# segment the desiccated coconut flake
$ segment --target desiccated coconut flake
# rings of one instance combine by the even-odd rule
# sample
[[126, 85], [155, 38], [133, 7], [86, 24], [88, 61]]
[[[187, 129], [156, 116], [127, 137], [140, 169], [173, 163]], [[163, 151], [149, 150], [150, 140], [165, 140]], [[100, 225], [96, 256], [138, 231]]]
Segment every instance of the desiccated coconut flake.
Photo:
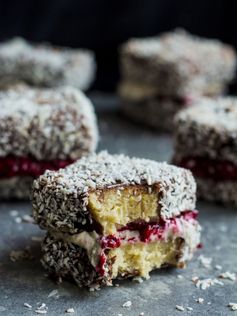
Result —
[[203, 279], [203, 280], [198, 279], [195, 283], [197, 288], [200, 288], [201, 290], [205, 290], [211, 286], [215, 285], [216, 284], [220, 285], [224, 285], [224, 283], [216, 279], [212, 279], [208, 278], [207, 279]]
[[69, 313], [74, 313], [76, 311], [72, 308], [69, 308], [64, 312]]
[[193, 279], [191, 279], [193, 283], [197, 284], [196, 283], [198, 282], [199, 278], [200, 277], [195, 276], [193, 277], [191, 278]]
[[26, 303], [22, 304], [25, 305], [23, 306], [29, 309], [32, 309], [32, 306], [30, 304]]
[[32, 216], [31, 216], [27, 214], [26, 214], [24, 215], [23, 215], [21, 219], [22, 219], [23, 222], [28, 223], [33, 223], [31, 224], [35, 223], [35, 222]]
[[180, 311], [185, 311], [185, 308], [184, 307], [180, 305], [176, 305], [176, 309]]
[[229, 303], [228, 306], [228, 308], [229, 306], [232, 311], [236, 311], [237, 309], [237, 303]]
[[211, 267], [212, 259], [213, 258], [209, 258], [202, 255], [201, 254], [198, 258], [198, 259], [205, 268], [209, 268]]
[[123, 303], [122, 307], [127, 308], [131, 307], [132, 306], [132, 302], [130, 301], [126, 301], [128, 302]]
[[235, 281], [236, 279], [236, 274], [234, 273], [232, 273], [228, 271], [225, 272], [219, 275], [219, 278], [226, 279], [230, 279], [228, 280]]
[[202, 298], [198, 298], [196, 301], [201, 304], [205, 303], [204, 302], [204, 299]]
[[48, 298], [55, 296], [58, 294], [58, 290], [54, 289], [56, 290], [53, 290], [49, 293]]

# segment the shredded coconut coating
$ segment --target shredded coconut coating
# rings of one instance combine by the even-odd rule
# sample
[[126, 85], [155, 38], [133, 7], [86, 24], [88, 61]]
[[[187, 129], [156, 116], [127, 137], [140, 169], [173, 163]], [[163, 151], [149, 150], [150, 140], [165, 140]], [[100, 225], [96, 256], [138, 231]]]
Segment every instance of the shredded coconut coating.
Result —
[[35, 86], [52, 87], [64, 85], [69, 85], [84, 90], [89, 87], [95, 75], [95, 60], [94, 55], [91, 51], [79, 49], [74, 49], [58, 47], [53, 47], [48, 44], [32, 44], [21, 38], [14, 38], [6, 42], [0, 44], [0, 83], [7, 81], [22, 81]]
[[207, 84], [215, 84], [218, 82], [224, 85], [233, 79], [236, 65], [236, 55], [234, 49], [228, 45], [224, 44], [217, 40], [201, 38], [190, 34], [183, 30], [178, 29], [172, 32], [162, 34], [155, 37], [139, 39], [131, 39], [121, 47], [121, 65], [122, 77], [124, 80], [141, 83], [141, 82], [156, 86], [161, 93], [176, 95], [186, 95], [192, 93], [196, 94], [203, 93]]
[[79, 90], [69, 87], [63, 87], [52, 90], [50, 89], [37, 89], [22, 87], [0, 92], [0, 158], [11, 154], [18, 156], [32, 156], [39, 160], [68, 159], [76, 159], [95, 150], [98, 138], [97, 124], [93, 107], [89, 100]]
[[196, 156], [207, 157], [211, 159], [223, 159], [236, 163], [237, 155], [237, 98], [233, 97], [221, 97], [223, 98], [211, 99], [205, 98], [201, 99], [193, 106], [180, 112], [176, 118], [175, 141], [175, 158], [178, 160], [183, 157], [192, 156]]
[[104, 151], [97, 154], [92, 154], [81, 159], [69, 166], [56, 172], [47, 171], [34, 182], [32, 195], [33, 205], [33, 214], [38, 224], [43, 228], [66, 231], [73, 233], [83, 230], [87, 227], [92, 224], [93, 220], [87, 207], [89, 192], [98, 189], [104, 189], [115, 186], [122, 186], [145, 184], [149, 186], [159, 184], [161, 195], [159, 202], [161, 217], [164, 219], [179, 215], [182, 211], [194, 209], [196, 200], [196, 184], [190, 171], [163, 163], [161, 163], [146, 159], [130, 158], [123, 155], [111, 155]]

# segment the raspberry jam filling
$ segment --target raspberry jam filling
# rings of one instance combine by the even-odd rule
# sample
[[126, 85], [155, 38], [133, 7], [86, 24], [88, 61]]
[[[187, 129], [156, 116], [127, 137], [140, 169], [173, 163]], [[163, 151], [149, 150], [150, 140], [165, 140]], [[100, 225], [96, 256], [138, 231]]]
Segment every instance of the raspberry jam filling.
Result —
[[196, 222], [198, 215], [198, 211], [184, 211], [180, 215], [170, 219], [164, 220], [160, 219], [159, 222], [152, 222], [138, 221], [129, 223], [125, 226], [117, 230], [117, 234], [110, 235], [101, 237], [100, 240], [101, 252], [99, 261], [96, 270], [102, 277], [105, 274], [106, 254], [108, 250], [113, 249], [120, 247], [124, 243], [132, 243], [141, 242], [148, 243], [154, 241], [164, 240], [167, 234], [171, 232], [174, 235], [178, 234], [182, 235], [182, 231], [180, 231], [180, 220], [183, 220], [187, 222]]
[[20, 157], [9, 155], [9, 156], [0, 158], [0, 178], [8, 178], [16, 176], [30, 176], [34, 178], [43, 174], [45, 170], [49, 169], [50, 170], [57, 170], [65, 167], [74, 161], [69, 159], [65, 160], [57, 160], [59, 159], [49, 161], [45, 160], [37, 160], [32, 157]]
[[230, 161], [224, 160], [218, 160], [201, 157], [185, 157], [179, 161], [175, 162], [175, 164], [181, 167], [186, 168], [192, 171], [193, 174], [197, 177], [203, 178], [207, 178], [219, 181], [236, 181], [237, 179], [237, 165]]

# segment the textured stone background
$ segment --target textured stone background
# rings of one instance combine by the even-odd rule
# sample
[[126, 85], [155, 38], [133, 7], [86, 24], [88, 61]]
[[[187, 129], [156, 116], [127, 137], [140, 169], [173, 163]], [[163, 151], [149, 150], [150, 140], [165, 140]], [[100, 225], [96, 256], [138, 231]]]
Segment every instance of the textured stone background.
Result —
[[[119, 314], [133, 316], [143, 312], [145, 316], [196, 315], [233, 315], [237, 312], [231, 311], [227, 306], [229, 302], [237, 302], [237, 281], [223, 280], [225, 286], [215, 285], [204, 291], [195, 287], [191, 280], [194, 275], [204, 279], [217, 277], [220, 272], [213, 267], [218, 263], [223, 267], [223, 271], [237, 272], [237, 210], [230, 208], [225, 208], [206, 203], [199, 203], [200, 219], [203, 229], [202, 240], [204, 247], [198, 251], [194, 259], [185, 270], [166, 270], [153, 272], [149, 280], [140, 284], [128, 281], [120, 282], [120, 287], [107, 288], [100, 291], [90, 292], [84, 289], [82, 290], [66, 282], [59, 286], [47, 278], [39, 262], [40, 254], [40, 243], [32, 240], [32, 236], [43, 236], [43, 232], [33, 225], [28, 223], [17, 223], [16, 218], [10, 215], [10, 210], [19, 210], [19, 217], [30, 213], [30, 204], [26, 202], [0, 203], [0, 315], [38, 315], [33, 311], [38, 302], [45, 303], [48, 307], [48, 315], [64, 315], [67, 308], [74, 308], [76, 315], [90, 316], [109, 315], [115, 316]], [[101, 134], [100, 149], [107, 149], [112, 153], [116, 152], [159, 160], [169, 160], [172, 153], [172, 141], [168, 135], [159, 135], [150, 131], [145, 131], [137, 126], [123, 119], [118, 112], [116, 100], [99, 96], [93, 96], [99, 116], [100, 130]], [[34, 255], [35, 259], [15, 262], [10, 261], [9, 255], [11, 250], [22, 250], [29, 246]], [[213, 259], [212, 267], [208, 269], [203, 267], [197, 257], [202, 254]], [[190, 312], [180, 312], [175, 309], [176, 305], [188, 306], [194, 309]], [[130, 299], [133, 305], [130, 309], [123, 308], [122, 304]], [[23, 305], [25, 301], [33, 306], [33, 310], [29, 311]], [[58, 296], [47, 297], [52, 290], [58, 290]], [[199, 305], [196, 301], [197, 298], [204, 298], [204, 303]], [[181, 274], [183, 279], [176, 276]]]

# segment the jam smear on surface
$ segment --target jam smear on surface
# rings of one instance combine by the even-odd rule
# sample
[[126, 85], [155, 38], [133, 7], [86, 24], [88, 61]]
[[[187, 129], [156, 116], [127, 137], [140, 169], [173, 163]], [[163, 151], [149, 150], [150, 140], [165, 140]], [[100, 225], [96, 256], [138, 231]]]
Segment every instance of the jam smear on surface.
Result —
[[0, 158], [0, 178], [8, 178], [16, 176], [28, 176], [37, 177], [44, 173], [46, 169], [53, 170], [57, 170], [65, 167], [74, 161], [70, 159], [65, 160], [61, 160], [57, 159], [49, 161], [45, 160], [37, 160], [32, 157], [20, 157], [9, 155], [9, 156]]
[[173, 162], [177, 165], [184, 168], [191, 170], [193, 174], [197, 177], [211, 179], [219, 181], [229, 180], [230, 182], [231, 180], [236, 181], [237, 179], [237, 165], [230, 161], [224, 160], [211, 159], [203, 157], [195, 157], [189, 156], [191, 157], [186, 157], [180, 160], [181, 161]]

